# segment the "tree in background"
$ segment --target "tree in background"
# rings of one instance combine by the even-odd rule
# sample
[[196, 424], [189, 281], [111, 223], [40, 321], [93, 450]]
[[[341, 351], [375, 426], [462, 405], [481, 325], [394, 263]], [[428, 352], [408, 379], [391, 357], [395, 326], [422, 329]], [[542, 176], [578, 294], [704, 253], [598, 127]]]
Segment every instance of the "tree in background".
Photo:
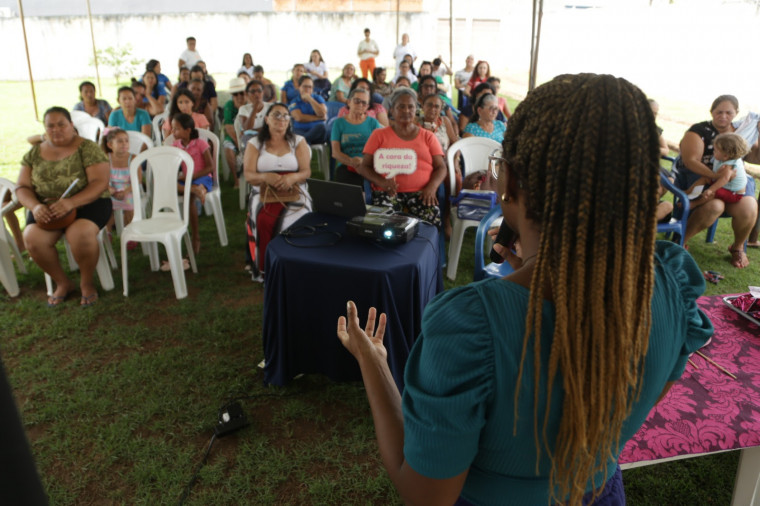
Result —
[[[98, 64], [109, 67], [113, 70], [113, 74], [117, 84], [122, 76], [129, 76], [133, 75], [141, 61], [140, 59], [132, 58], [132, 48], [131, 44], [127, 44], [119, 47], [107, 47], [103, 49], [97, 49], [96, 54]], [[94, 60], [92, 58], [89, 63], [94, 64]]]

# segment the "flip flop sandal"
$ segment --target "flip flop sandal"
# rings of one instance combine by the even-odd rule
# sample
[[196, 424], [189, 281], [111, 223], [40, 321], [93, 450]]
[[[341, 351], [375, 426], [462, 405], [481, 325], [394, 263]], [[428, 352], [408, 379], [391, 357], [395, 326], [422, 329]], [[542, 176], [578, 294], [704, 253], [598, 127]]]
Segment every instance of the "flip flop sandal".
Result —
[[98, 293], [94, 293], [89, 296], [82, 296], [80, 303], [80, 307], [87, 308], [93, 306], [98, 300]]
[[66, 294], [62, 296], [58, 296], [52, 295], [48, 297], [47, 302], [47, 308], [54, 308], [62, 304], [69, 296], [72, 292], [71, 291], [66, 293]]

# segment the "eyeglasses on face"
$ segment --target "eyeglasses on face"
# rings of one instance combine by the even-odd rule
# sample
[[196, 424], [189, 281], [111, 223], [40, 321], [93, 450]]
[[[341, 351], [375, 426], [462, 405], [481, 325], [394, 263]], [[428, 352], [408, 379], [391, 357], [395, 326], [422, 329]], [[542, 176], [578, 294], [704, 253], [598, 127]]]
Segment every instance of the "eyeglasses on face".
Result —
[[503, 156], [503, 150], [499, 148], [494, 150], [488, 158], [489, 168], [494, 179], [498, 179], [500, 169], [502, 164], [506, 163], [506, 159]]
[[357, 98], [353, 98], [352, 100], [354, 104], [359, 105], [367, 106], [369, 105], [368, 101], [365, 101]]
[[234, 96], [239, 96], [243, 95], [243, 94], [242, 90], [241, 92], [235, 92], [230, 95]]
[[285, 113], [283, 113], [275, 112], [271, 114], [271, 117], [276, 120], [286, 120], [286, 121], [290, 120], [291, 116], [289, 114]]
[[263, 93], [263, 89], [259, 88], [251, 88], [253, 89], [249, 89], [248, 92], [250, 94]]

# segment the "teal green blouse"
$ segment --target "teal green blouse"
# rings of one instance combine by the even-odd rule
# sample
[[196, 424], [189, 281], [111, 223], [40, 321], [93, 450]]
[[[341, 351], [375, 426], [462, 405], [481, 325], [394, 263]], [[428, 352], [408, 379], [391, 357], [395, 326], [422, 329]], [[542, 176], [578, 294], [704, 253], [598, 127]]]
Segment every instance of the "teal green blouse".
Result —
[[[406, 365], [403, 401], [405, 458], [411, 467], [424, 476], [437, 479], [451, 478], [470, 468], [461, 496], [476, 505], [499, 504], [549, 504], [550, 459], [542, 448], [536, 475], [537, 453], [534, 436], [534, 358], [531, 345], [527, 353], [518, 407], [517, 431], [514, 436], [514, 398], [530, 290], [511, 282], [499, 279], [489, 279], [442, 293], [430, 303], [424, 314], [421, 334], [414, 345]], [[652, 322], [648, 352], [645, 361], [643, 390], [622, 430], [620, 448], [635, 434], [646, 418], [666, 383], [680, 377], [690, 354], [707, 342], [713, 331], [712, 324], [696, 305], [696, 300], [704, 291], [705, 281], [697, 265], [687, 252], [673, 243], [658, 242], [656, 250], [655, 286], [652, 304]], [[546, 301], [543, 307], [540, 395], [538, 401], [538, 420], [543, 421], [546, 401], [546, 372], [554, 325], [554, 306]], [[563, 400], [562, 381], [558, 374], [553, 391], [547, 437], [552, 447], [559, 426]], [[587, 492], [602, 485], [605, 475], [599, 474], [587, 486]], [[607, 476], [612, 476], [617, 459], [608, 458]]]

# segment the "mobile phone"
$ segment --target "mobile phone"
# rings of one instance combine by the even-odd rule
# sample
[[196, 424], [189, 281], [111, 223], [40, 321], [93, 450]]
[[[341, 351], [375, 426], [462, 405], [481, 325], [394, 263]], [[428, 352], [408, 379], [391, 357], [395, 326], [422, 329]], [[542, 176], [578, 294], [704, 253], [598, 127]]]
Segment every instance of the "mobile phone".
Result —
[[[509, 227], [507, 223], [503, 220], [500, 227], [494, 242], [499, 244], [508, 248], [512, 248], [517, 238], [516, 233]], [[492, 248], [489, 255], [490, 260], [495, 263], [503, 263], [504, 259], [499, 253]]]

